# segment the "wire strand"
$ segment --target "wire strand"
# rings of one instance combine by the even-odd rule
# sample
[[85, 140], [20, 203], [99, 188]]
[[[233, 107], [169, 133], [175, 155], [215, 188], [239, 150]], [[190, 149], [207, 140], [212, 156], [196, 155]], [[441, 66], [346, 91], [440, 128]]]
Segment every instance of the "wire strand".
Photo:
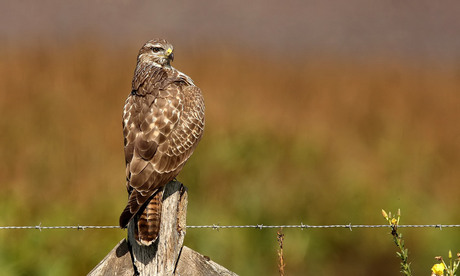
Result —
[[[244, 225], [221, 225], [217, 224], [209, 225], [190, 225], [185, 227], [188, 229], [211, 229], [215, 230], [224, 229], [258, 229], [289, 228], [297, 228], [302, 230], [309, 229], [317, 229], [340, 228], [349, 229], [351, 232], [353, 229], [366, 228], [391, 228], [391, 225], [386, 224], [382, 225], [349, 224], [321, 225], [309, 225], [301, 223], [296, 225], [266, 225], [262, 224]], [[118, 226], [83, 226], [79, 225], [63, 226], [42, 226], [41, 223], [36, 226], [0, 226], [0, 230], [15, 229], [33, 229], [40, 230], [57, 229], [74, 229], [78, 230], [95, 229], [122, 229]], [[398, 228], [438, 228], [441, 230], [444, 228], [460, 228], [460, 224], [412, 224], [408, 225], [397, 225]]]

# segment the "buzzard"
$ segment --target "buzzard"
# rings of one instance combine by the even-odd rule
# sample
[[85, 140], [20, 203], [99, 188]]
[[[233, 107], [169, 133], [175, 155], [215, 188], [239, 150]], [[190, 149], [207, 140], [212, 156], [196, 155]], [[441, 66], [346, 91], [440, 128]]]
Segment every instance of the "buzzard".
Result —
[[137, 63], [132, 83], [132, 90], [125, 103], [123, 117], [124, 153], [125, 151], [127, 188], [129, 195], [128, 203], [120, 217], [120, 226], [124, 229], [135, 216], [135, 237], [140, 245], [151, 245], [158, 237], [161, 215], [161, 209], [162, 191], [165, 185], [177, 176], [196, 147], [202, 136], [205, 122], [204, 117], [205, 106], [200, 89], [194, 84], [191, 78], [170, 65], [174, 58], [172, 45], [163, 39], [154, 39], [145, 43], [140, 50], [137, 59]]

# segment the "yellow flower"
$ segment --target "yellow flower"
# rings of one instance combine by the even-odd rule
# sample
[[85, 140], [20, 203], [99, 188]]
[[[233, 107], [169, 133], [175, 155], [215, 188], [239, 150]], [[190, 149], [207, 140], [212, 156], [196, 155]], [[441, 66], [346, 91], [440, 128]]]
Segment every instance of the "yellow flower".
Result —
[[433, 266], [431, 270], [432, 270], [432, 275], [441, 276], [445, 275], [444, 274], [445, 267], [443, 263], [438, 263]]
[[396, 218], [392, 218], [391, 220], [391, 224], [393, 225], [397, 225], [398, 222]]

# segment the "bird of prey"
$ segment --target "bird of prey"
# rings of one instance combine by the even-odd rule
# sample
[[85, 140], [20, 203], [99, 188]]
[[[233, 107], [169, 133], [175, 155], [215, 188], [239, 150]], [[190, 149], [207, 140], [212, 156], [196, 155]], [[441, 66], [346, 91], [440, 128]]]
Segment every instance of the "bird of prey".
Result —
[[170, 66], [174, 58], [173, 51], [173, 46], [164, 39], [154, 39], [145, 43], [140, 50], [137, 59], [137, 63], [132, 83], [132, 90], [125, 103], [123, 115], [124, 153], [125, 151], [127, 188], [129, 195], [128, 203], [121, 215], [119, 223], [122, 228], [126, 228], [128, 224], [134, 217], [135, 229], [135, 238], [140, 245], [150, 245], [157, 239], [161, 220], [161, 211], [162, 191], [165, 185], [177, 176], [195, 149], [202, 136], [205, 122], [204, 116], [205, 108], [201, 90], [196, 86], [190, 77]]

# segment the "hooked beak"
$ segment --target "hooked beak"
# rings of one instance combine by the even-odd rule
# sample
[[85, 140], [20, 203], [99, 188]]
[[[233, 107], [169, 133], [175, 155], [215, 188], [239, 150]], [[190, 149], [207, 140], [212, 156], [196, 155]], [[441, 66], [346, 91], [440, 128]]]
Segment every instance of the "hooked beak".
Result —
[[174, 51], [170, 48], [168, 48], [165, 53], [166, 57], [171, 61], [175, 60], [174, 59], [174, 54], [172, 52]]

